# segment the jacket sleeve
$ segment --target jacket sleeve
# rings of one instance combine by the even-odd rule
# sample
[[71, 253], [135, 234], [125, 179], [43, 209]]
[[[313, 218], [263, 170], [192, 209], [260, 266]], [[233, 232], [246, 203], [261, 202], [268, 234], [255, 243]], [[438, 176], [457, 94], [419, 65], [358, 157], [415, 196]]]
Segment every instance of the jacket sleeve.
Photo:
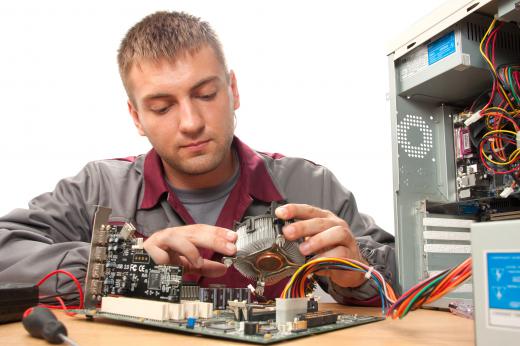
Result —
[[[395, 255], [395, 241], [393, 236], [379, 227], [370, 216], [363, 214], [358, 211], [355, 199], [352, 193], [341, 185], [334, 175], [325, 168], [323, 174], [323, 192], [325, 196], [325, 208], [332, 211], [347, 222], [357, 241], [361, 254], [374, 269], [378, 270], [392, 286], [396, 288], [397, 269]], [[338, 286], [326, 277], [320, 277], [319, 284], [337, 301], [344, 304], [363, 305], [375, 305], [379, 303], [379, 292], [373, 280], [368, 280], [360, 286], [355, 288], [347, 288]]]
[[[30, 201], [27, 209], [16, 209], [0, 219], [0, 282], [36, 283], [51, 271], [59, 269], [69, 271], [81, 281], [84, 281], [90, 246], [90, 227], [99, 189], [96, 183], [96, 170], [93, 164], [88, 164], [77, 176], [61, 180], [57, 185], [54, 191], [43, 194]], [[77, 292], [74, 284], [68, 276], [60, 274], [49, 279], [44, 285], [40, 286], [40, 294], [45, 295]]]

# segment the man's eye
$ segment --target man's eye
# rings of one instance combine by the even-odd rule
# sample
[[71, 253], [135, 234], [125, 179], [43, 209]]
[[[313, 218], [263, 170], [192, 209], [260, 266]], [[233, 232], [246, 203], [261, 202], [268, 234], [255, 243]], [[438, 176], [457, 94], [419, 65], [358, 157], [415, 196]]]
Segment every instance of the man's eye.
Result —
[[205, 101], [209, 101], [215, 98], [215, 97], [217, 93], [216, 92], [209, 94], [199, 95], [198, 98]]
[[166, 107], [160, 108], [155, 109], [155, 108], [150, 109], [153, 110], [151, 111], [157, 114], [164, 114], [168, 112], [170, 108], [170, 106]]

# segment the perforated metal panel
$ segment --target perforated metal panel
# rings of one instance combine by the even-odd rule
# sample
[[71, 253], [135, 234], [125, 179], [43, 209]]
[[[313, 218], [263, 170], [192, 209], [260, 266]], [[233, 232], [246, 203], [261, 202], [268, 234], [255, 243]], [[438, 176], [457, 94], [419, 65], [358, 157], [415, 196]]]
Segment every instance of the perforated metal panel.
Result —
[[424, 158], [430, 151], [433, 147], [433, 141], [432, 130], [428, 124], [418, 115], [414, 115], [406, 114], [404, 118], [399, 123], [397, 126], [397, 135], [398, 143], [400, 146], [409, 157]]
[[397, 96], [392, 103], [396, 105], [393, 112], [394, 170], [395, 206], [396, 234], [398, 238], [397, 251], [400, 283], [404, 289], [408, 289], [428, 275], [432, 268], [438, 269], [443, 263], [437, 263], [433, 268], [428, 265], [432, 263], [432, 256], [427, 256], [425, 250], [423, 219], [426, 215], [423, 201], [427, 199], [431, 201], [445, 202], [455, 198], [455, 169], [453, 151], [452, 120], [453, 108], [440, 104], [435, 104], [417, 101]]

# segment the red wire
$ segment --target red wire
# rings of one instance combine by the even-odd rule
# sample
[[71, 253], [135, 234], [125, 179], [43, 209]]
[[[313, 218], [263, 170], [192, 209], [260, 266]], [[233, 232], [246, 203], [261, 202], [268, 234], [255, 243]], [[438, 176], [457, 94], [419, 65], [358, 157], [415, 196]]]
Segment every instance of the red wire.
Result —
[[492, 57], [491, 62], [492, 60], [492, 65], [495, 66], [495, 50], [496, 44], [495, 46], [496, 40], [496, 39], [498, 36], [498, 32], [502, 26], [503, 24], [504, 23], [500, 23], [500, 24], [495, 30], [493, 35], [492, 52]]
[[[488, 101], [488, 103], [481, 109], [483, 110], [487, 109], [492, 102], [493, 98], [494, 100], [496, 85], [496, 80], [493, 81], [492, 91], [491, 95]], [[492, 36], [491, 36], [492, 34], [493, 36], [497, 29], [495, 29], [492, 33], [486, 40], [485, 51], [487, 55], [488, 50], [488, 46]]]
[[[518, 132], [520, 129], [517, 123], [511, 119], [498, 112], [496, 112], [492, 111], [492, 112], [481, 113], [482, 116], [486, 116], [504, 118], [508, 121], [511, 122], [516, 131]], [[496, 126], [497, 122], [495, 120], [495, 125], [494, 129], [496, 130], [500, 129]]]
[[[504, 23], [500, 23], [492, 32], [489, 36], [486, 41], [485, 50], [487, 56], [488, 51], [488, 47], [491, 40], [493, 40], [492, 45], [492, 54], [491, 61], [493, 66], [495, 66], [495, 45], [496, 39], [498, 35], [498, 32], [501, 28], [503, 24]], [[493, 82], [492, 91], [490, 98], [488, 102], [482, 109], [483, 110], [487, 109], [491, 104], [494, 99], [495, 95], [495, 92], [498, 87], [496, 78]]]
[[492, 91], [491, 95], [487, 103], [482, 109], [482, 110], [486, 110], [491, 104], [493, 99], [494, 99], [495, 95], [496, 85], [496, 80], [493, 81]]
[[519, 71], [515, 71], [514, 73], [513, 71], [513, 78], [514, 78], [518, 88], [520, 89], [520, 73]]
[[463, 262], [463, 264], [461, 267], [460, 265], [453, 270], [436, 288], [432, 291], [431, 296], [434, 296], [448, 288], [452, 286], [453, 280], [465, 274], [470, 268], [471, 270], [471, 262]]
[[[500, 141], [499, 145], [502, 146], [502, 140], [509, 144], [511, 144], [516, 145], [516, 141], [514, 141], [510, 139], [503, 139], [498, 137], [498, 138], [494, 136], [490, 136], [485, 138], [485, 141], [488, 142], [493, 139], [495, 141]], [[499, 155], [498, 154], [499, 151], [503, 153], [505, 155], [503, 152], [504, 152], [504, 149], [503, 148], [499, 148], [495, 150], [497, 151], [492, 151], [489, 155], [493, 156], [501, 160], [507, 160], [507, 158], [503, 157], [502, 157]], [[518, 158], [514, 160], [516, 161], [515, 162], [519, 159]]]
[[[81, 284], [77, 278], [74, 275], [67, 271], [63, 270], [54, 270], [48, 274], [37, 283], [37, 287], [41, 285], [51, 277], [55, 275], [62, 274], [64, 274], [70, 277], [73, 281], [74, 282], [79, 293], [79, 304], [78, 306], [74, 306], [68, 307], [68, 309], [82, 309], [83, 307], [84, 296], [82, 291]], [[63, 310], [67, 310], [67, 308], [60, 297], [56, 297], [57, 300], [62, 304]], [[42, 304], [42, 306], [50, 308], [52, 306]]]
[[25, 318], [33, 311], [33, 307], [28, 308], [25, 312], [24, 311], [23, 318]]
[[486, 46], [485, 50], [486, 54], [489, 60], [489, 44], [493, 39], [493, 43], [491, 45], [491, 62], [495, 67], [495, 43], [498, 31], [502, 27], [502, 23], [500, 23], [489, 35], [486, 40]]
[[69, 311], [69, 309], [73, 309], [77, 307], [69, 307], [68, 309], [64, 302], [62, 298], [60, 297], [55, 297], [57, 301], [58, 300], [59, 301], [62, 308], [68, 316], [74, 316], [77, 314]]

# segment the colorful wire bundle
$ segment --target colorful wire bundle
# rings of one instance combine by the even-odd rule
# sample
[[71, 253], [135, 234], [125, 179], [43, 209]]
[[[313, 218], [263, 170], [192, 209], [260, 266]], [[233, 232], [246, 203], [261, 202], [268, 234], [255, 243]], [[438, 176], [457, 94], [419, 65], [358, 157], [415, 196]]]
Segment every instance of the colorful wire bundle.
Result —
[[[498, 21], [494, 19], [484, 35], [480, 43], [480, 52], [489, 67], [493, 77], [493, 84], [489, 100], [480, 112], [480, 116], [486, 118], [486, 133], [480, 137], [478, 147], [481, 163], [492, 173], [501, 175], [510, 174], [515, 182], [510, 187], [514, 189], [520, 183], [519, 179], [520, 173], [520, 127], [519, 123], [520, 109], [520, 68], [519, 64], [496, 66], [495, 53], [496, 40], [504, 23]], [[496, 102], [495, 94], [499, 95], [500, 99]]]
[[357, 261], [349, 259], [333, 258], [318, 258], [310, 261], [300, 267], [292, 276], [282, 292], [281, 298], [298, 298], [305, 297], [308, 289], [314, 282], [313, 275], [320, 271], [333, 269], [335, 270], [358, 271], [363, 273], [375, 282], [378, 288], [382, 304], [382, 314], [387, 317], [398, 318], [404, 318], [408, 313], [421, 307], [425, 304], [434, 302], [454, 289], [467, 280], [472, 274], [472, 265], [471, 258], [467, 259], [457, 267], [445, 270], [419, 283], [411, 288], [397, 299], [392, 287], [387, 283], [382, 275], [375, 269]]
[[503, 65], [498, 67], [497, 68], [497, 75], [499, 79], [505, 90], [510, 92], [516, 105], [520, 105], [520, 65]]
[[362, 263], [351, 259], [333, 258], [318, 258], [307, 262], [299, 268], [293, 275], [282, 292], [281, 298], [294, 298], [305, 297], [309, 287], [315, 283], [313, 276], [317, 272], [325, 270], [337, 270], [356, 271], [364, 273], [369, 278], [373, 279], [378, 287], [382, 305], [382, 311], [383, 315], [388, 307], [396, 301], [396, 296], [391, 286], [386, 282], [384, 278], [377, 270]]
[[423, 305], [432, 303], [448, 293], [467, 280], [472, 274], [472, 260], [469, 258], [458, 266], [450, 269], [445, 270], [421, 282], [414, 286], [402, 295], [390, 308], [387, 312], [386, 316], [394, 319], [398, 318], [402, 319], [411, 311], [418, 309]]
[[493, 86], [492, 93], [489, 103], [482, 109], [486, 109], [493, 101], [495, 91], [498, 91], [503, 100], [511, 109], [515, 109], [515, 107], [511, 101], [511, 96], [506, 91], [504, 87], [508, 86], [503, 84], [503, 79], [500, 78], [495, 65], [495, 50], [497, 37], [504, 23], [500, 22], [497, 27], [497, 19], [495, 18], [484, 35], [480, 43], [479, 47], [481, 54], [488, 65], [493, 76]]

